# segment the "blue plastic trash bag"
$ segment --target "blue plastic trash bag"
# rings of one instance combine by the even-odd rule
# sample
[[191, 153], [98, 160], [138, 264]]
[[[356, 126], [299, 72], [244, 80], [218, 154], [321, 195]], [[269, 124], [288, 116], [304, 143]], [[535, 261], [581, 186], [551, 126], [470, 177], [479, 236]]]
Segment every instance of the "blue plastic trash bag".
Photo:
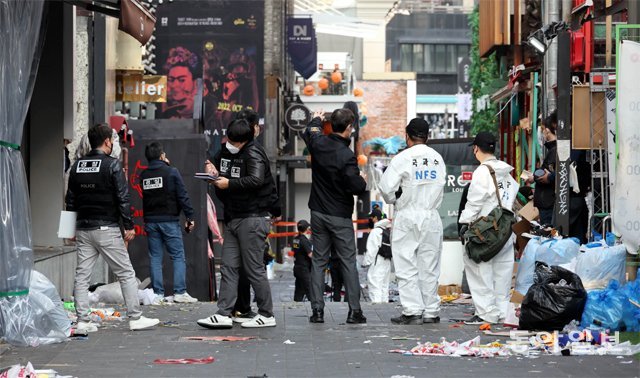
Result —
[[541, 244], [540, 238], [536, 237], [529, 240], [522, 255], [518, 264], [518, 269], [516, 279], [515, 290], [524, 296], [526, 294], [531, 285], [533, 285], [536, 256], [536, 250]]
[[586, 244], [583, 248], [584, 252], [578, 256], [575, 273], [579, 275], [586, 290], [602, 289], [606, 287], [611, 280], [616, 280], [621, 283], [625, 282], [626, 249], [624, 245], [619, 245], [610, 247], [603, 241]]
[[580, 252], [580, 244], [578, 239], [574, 238], [566, 238], [559, 240], [553, 240], [544, 242], [536, 251], [536, 261], [541, 261], [551, 266], [559, 266], [572, 272], [575, 272], [578, 256]]
[[620, 331], [626, 328], [623, 318], [623, 309], [626, 299], [626, 297], [620, 287], [620, 284], [613, 279], [605, 289], [601, 290], [594, 290], [588, 293], [587, 300], [582, 317], [581, 326], [583, 327], [607, 329], [611, 331]]
[[633, 332], [640, 332], [640, 307], [636, 306], [640, 304], [640, 270], [638, 270], [638, 278], [635, 280], [630, 282], [623, 286], [621, 290], [626, 299], [623, 306], [623, 320], [626, 326], [626, 331]]

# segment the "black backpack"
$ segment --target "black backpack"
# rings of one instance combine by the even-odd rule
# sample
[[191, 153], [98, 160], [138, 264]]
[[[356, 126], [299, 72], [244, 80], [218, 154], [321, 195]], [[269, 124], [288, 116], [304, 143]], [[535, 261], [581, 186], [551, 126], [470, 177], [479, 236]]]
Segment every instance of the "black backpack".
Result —
[[378, 255], [388, 260], [392, 258], [392, 253], [390, 237], [390, 232], [391, 232], [390, 228], [388, 228], [378, 227], [382, 229], [382, 241], [381, 246], [380, 246], [378, 251]]

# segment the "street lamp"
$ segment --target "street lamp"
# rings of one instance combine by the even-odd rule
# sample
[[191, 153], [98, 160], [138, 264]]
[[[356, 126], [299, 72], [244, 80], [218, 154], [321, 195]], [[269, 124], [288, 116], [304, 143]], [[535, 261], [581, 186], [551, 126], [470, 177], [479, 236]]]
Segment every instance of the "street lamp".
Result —
[[550, 24], [546, 25], [532, 33], [531, 33], [527, 39], [527, 44], [535, 49], [538, 54], [543, 55], [546, 53], [547, 47], [547, 41], [551, 40], [557, 36], [559, 32], [564, 30], [568, 30], [568, 25], [563, 21], [559, 22], [555, 21]]

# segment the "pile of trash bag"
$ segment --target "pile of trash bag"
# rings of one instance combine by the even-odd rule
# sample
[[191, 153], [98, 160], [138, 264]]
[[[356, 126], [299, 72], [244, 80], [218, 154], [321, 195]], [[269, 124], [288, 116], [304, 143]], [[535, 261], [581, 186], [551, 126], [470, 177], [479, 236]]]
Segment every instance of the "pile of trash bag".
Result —
[[540, 261], [552, 266], [559, 266], [577, 274], [580, 278], [584, 288], [588, 291], [606, 288], [612, 279], [624, 284], [625, 276], [626, 250], [624, 245], [616, 245], [610, 246], [603, 240], [580, 246], [577, 238], [555, 239], [548, 239], [543, 241], [539, 236], [529, 241], [519, 262], [515, 286], [515, 291], [525, 295], [533, 283], [534, 279], [535, 262]]
[[[47, 277], [34, 269], [31, 274], [29, 293], [26, 298], [13, 297], [8, 306], [3, 306], [0, 310], [0, 329], [4, 330], [3, 338], [12, 345], [25, 346], [35, 346], [62, 342], [66, 341], [71, 332], [71, 323], [56, 288]], [[10, 314], [23, 313], [22, 319], [17, 319]]]
[[522, 303], [519, 324], [519, 329], [532, 330], [561, 330], [573, 320], [580, 320], [586, 303], [587, 294], [577, 274], [558, 266], [550, 266], [543, 262], [536, 261], [534, 284], [529, 289]]
[[640, 332], [640, 277], [622, 286], [615, 280], [611, 281], [605, 289], [599, 290], [594, 290], [588, 293], [588, 297], [582, 317], [581, 324], [582, 327], [594, 329], [606, 329], [612, 331], [619, 331]]
[[539, 238], [533, 238], [528, 242], [524, 252], [518, 265], [515, 290], [524, 295], [529, 289], [534, 281], [535, 262], [540, 261], [552, 266], [559, 266], [573, 272], [575, 272], [580, 253], [580, 247], [579, 240], [575, 238], [557, 239], [547, 239], [543, 241]]

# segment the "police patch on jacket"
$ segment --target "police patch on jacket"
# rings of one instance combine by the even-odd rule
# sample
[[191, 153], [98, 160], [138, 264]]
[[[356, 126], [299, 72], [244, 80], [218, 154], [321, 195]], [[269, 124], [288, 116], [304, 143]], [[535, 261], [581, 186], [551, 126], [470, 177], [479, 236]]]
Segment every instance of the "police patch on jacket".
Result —
[[100, 172], [101, 162], [101, 160], [80, 160], [78, 163], [76, 170], [76, 173], [96, 173]]
[[145, 190], [158, 189], [163, 188], [163, 178], [161, 177], [155, 177], [153, 178], [143, 179], [143, 190]]
[[231, 177], [234, 178], [240, 178], [241, 171], [241, 167], [235, 166], [234, 165], [231, 169]]
[[229, 168], [231, 165], [231, 160], [222, 158], [220, 162], [220, 173], [224, 174], [228, 173], [229, 169]]

